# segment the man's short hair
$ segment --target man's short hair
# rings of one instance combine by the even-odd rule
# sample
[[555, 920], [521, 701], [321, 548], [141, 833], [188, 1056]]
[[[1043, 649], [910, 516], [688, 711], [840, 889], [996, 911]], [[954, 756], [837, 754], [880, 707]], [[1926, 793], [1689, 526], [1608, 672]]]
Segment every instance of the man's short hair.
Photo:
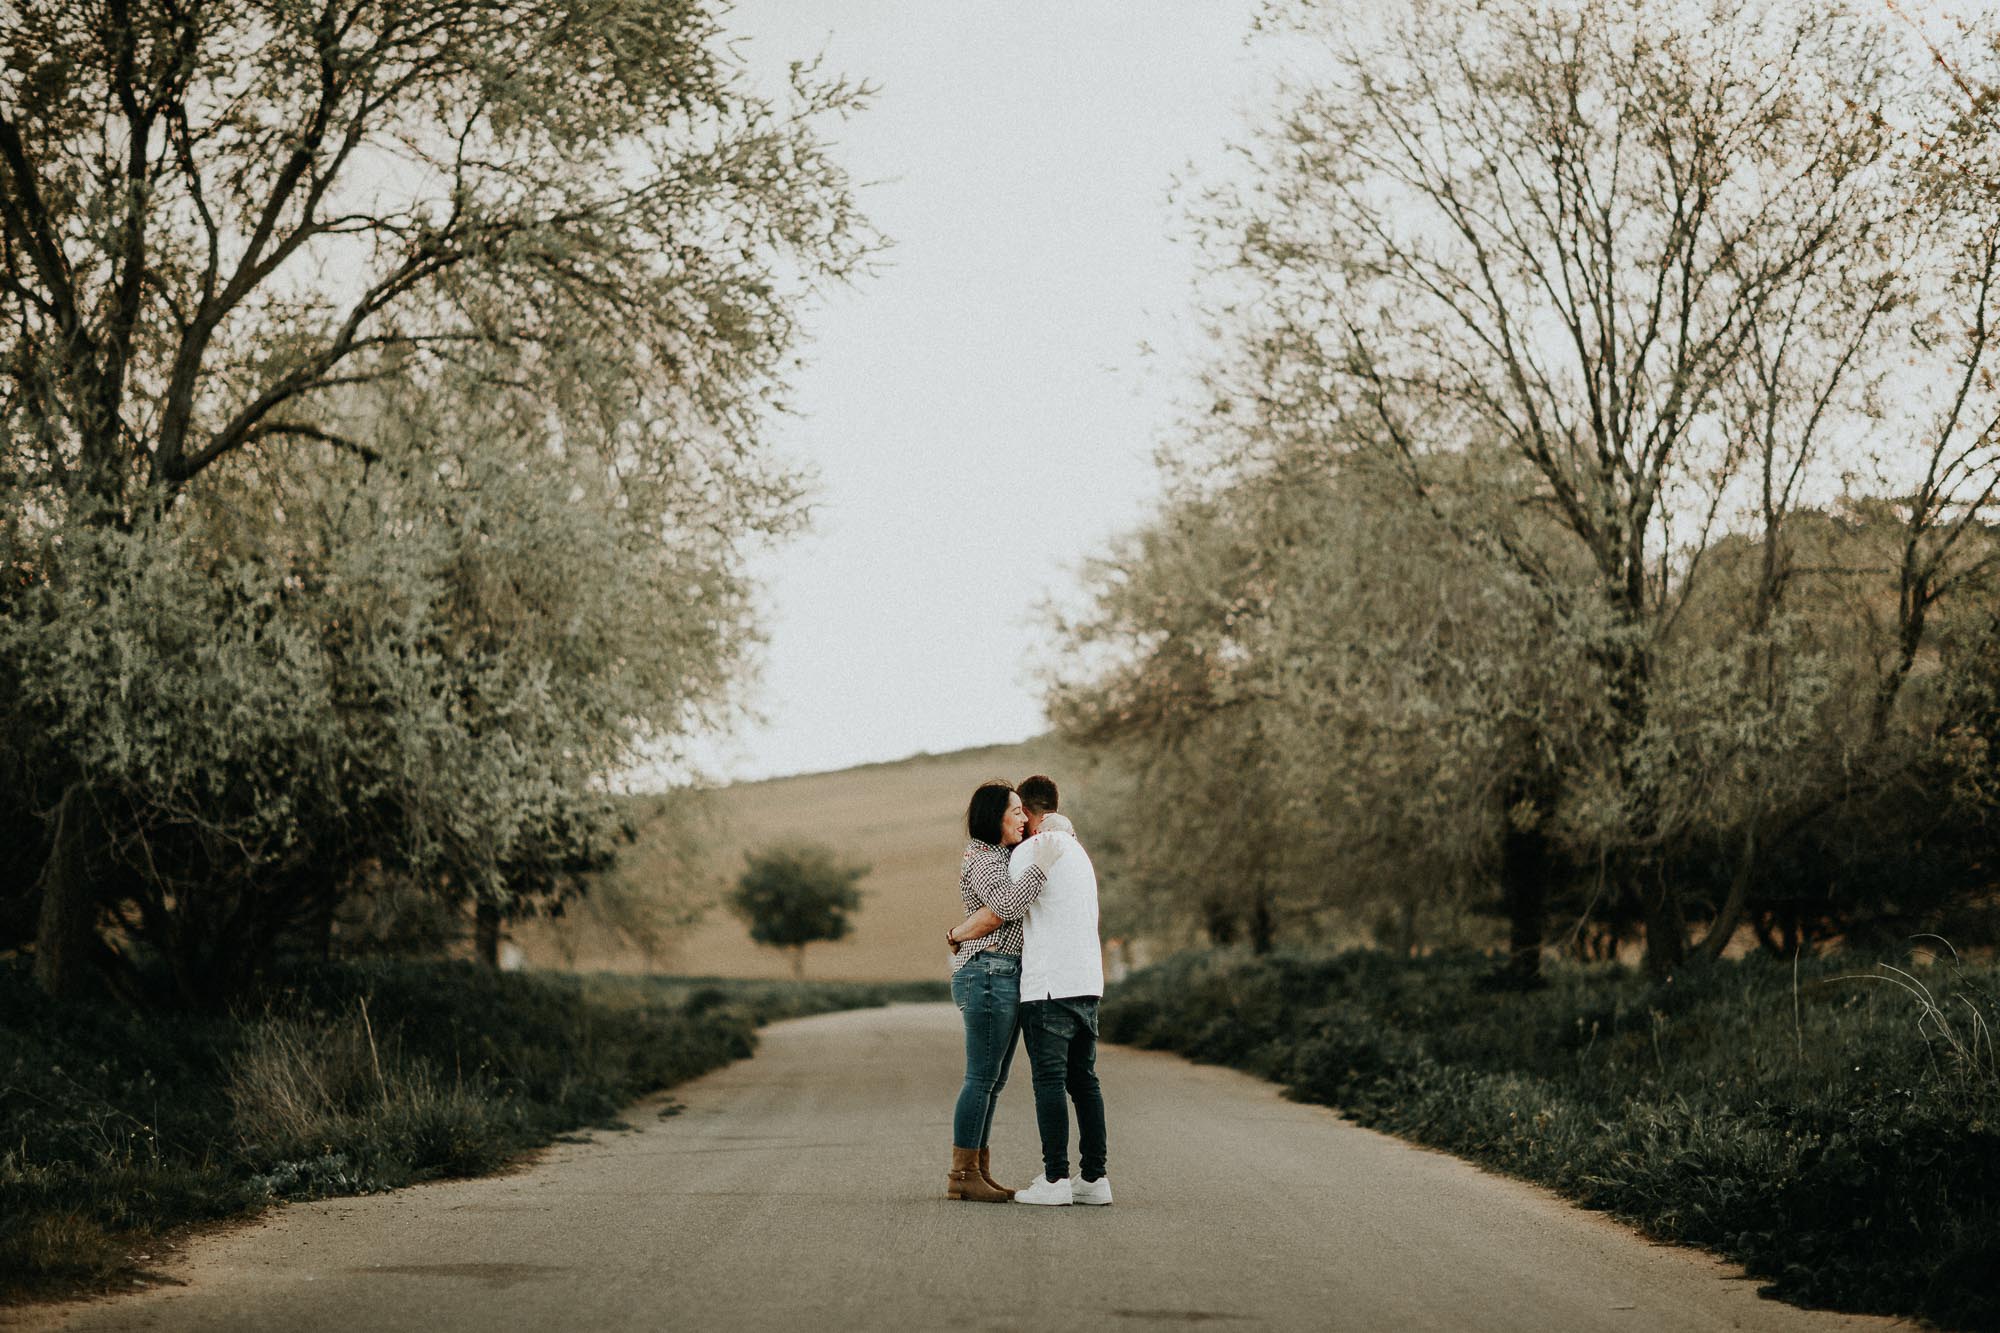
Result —
[[1049, 777], [1042, 775], [1034, 775], [1023, 780], [1016, 789], [1025, 809], [1035, 814], [1047, 814], [1057, 812], [1059, 805], [1059, 796], [1056, 783]]

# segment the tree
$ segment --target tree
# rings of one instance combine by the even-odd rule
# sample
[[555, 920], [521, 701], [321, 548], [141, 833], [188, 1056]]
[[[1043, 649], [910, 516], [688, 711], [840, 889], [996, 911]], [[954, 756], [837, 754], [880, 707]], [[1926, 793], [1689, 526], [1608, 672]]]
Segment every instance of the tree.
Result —
[[713, 859], [713, 838], [719, 817], [707, 788], [681, 787], [664, 792], [627, 795], [619, 801], [627, 837], [609, 868], [591, 877], [579, 898], [564, 907], [561, 926], [546, 934], [570, 965], [580, 954], [637, 951], [648, 969], [679, 930], [694, 923], [718, 900], [725, 886]]
[[[1897, 139], [1882, 120], [1896, 63], [1885, 31], [1834, 6], [1702, 4], [1699, 22], [1644, 0], [1591, 0], [1575, 5], [1429, 0], [1365, 38], [1309, 4], [1292, 11], [1328, 53], [1329, 73], [1289, 89], [1280, 121], [1254, 154], [1255, 184], [1213, 196], [1208, 241], [1247, 296], [1223, 311], [1240, 354], [1225, 393], [1254, 448], [1374, 451], [1400, 472], [1411, 495], [1427, 504], [1463, 450], [1500, 449], [1517, 461], [1512, 505], [1488, 505], [1458, 540], [1507, 560], [1567, 625], [1590, 627], [1612, 725], [1589, 772], [1614, 788], [1593, 803], [1616, 876], [1643, 900], [1651, 964], [1669, 970], [1685, 950], [1685, 904], [1658, 867], [1678, 824], [1645, 751], [1665, 639], [1701, 577], [1701, 552], [1739, 504], [1744, 462], [1761, 434], [1776, 480], [1763, 494], [1778, 526], [1797, 479], [1882, 374], [1885, 316], [1909, 297], [1924, 228], [1897, 183]], [[1536, 780], [1523, 789], [1537, 824], [1554, 815], [1561, 785]], [[1588, 582], [1572, 590], [1566, 572], [1581, 565]]]
[[849, 914], [857, 908], [862, 894], [855, 886], [871, 867], [841, 860], [830, 848], [796, 842], [745, 853], [746, 868], [728, 899], [729, 908], [750, 925], [751, 938], [761, 944], [793, 950], [793, 977], [802, 978], [805, 947], [812, 942], [845, 938], [850, 928]]
[[34, 883], [37, 972], [52, 991], [87, 985], [111, 916], [198, 978], [218, 955], [250, 964], [308, 899], [337, 897], [348, 869], [378, 855], [491, 918], [559, 898], [603, 854], [610, 807], [594, 787], [642, 742], [668, 743], [726, 700], [751, 625], [739, 571], [744, 544], [797, 522], [798, 480], [758, 443], [793, 347], [799, 299], [854, 270], [875, 243], [818, 128], [861, 103], [861, 89], [802, 68], [782, 105], [749, 92], [704, 4], [244, 0], [158, 8], [28, 1], [0, 17], [0, 470], [10, 799], [47, 816]]
[[[1941, 688], [1935, 665], [1980, 670], [1979, 603], [1991, 588], [2000, 439], [1992, 312], [1990, 83], [1914, 59], [1894, 22], [1808, 5], [1664, 7], [1653, 0], [1425, 0], [1369, 26], [1307, 2], [1275, 7], [1296, 35], [1279, 113], [1242, 153], [1248, 171], [1196, 205], [1219, 351], [1200, 402], [1160, 461], [1170, 489], [1160, 514], [1097, 569], [1098, 604], [1068, 628], [1074, 659], [1051, 693], [1052, 717], [1158, 784], [1251, 792], [1293, 854], [1274, 891], [1293, 921], [1401, 910], [1404, 941], [1490, 883], [1509, 922], [1509, 977], [1532, 980], [1551, 912], [1574, 913], [1576, 948], [1613, 946], [1642, 922], [1651, 967], [1720, 953], [1743, 925], [1801, 947], [1816, 933], [1919, 918], [1991, 879], [1944, 829], [1987, 722], [1976, 681]], [[1204, 885], [1267, 883], [1243, 866]], [[1201, 887], [1187, 882], [1162, 895], [1183, 910]]]
[[[1261, 951], [1279, 923], [1295, 930], [1338, 922], [1404, 948], [1450, 936], [1469, 901], [1496, 881], [1515, 925], [1512, 975], [1531, 980], [1539, 968], [1544, 908], [1556, 871], [1558, 830], [1526, 801], [1594, 727], [1591, 665], [1575, 648], [1577, 632], [1550, 632], [1551, 608], [1504, 561], [1467, 558], [1431, 506], [1414, 503], [1397, 479], [1371, 475], [1363, 456], [1288, 457], [1197, 496], [1182, 496], [1098, 569], [1099, 598], [1091, 613], [1066, 626], [1070, 664], [1051, 692], [1051, 716], [1066, 735], [1106, 751], [1137, 774], [1137, 797], [1106, 812], [1113, 821], [1159, 821], [1170, 808], [1172, 828], [1122, 829], [1115, 879], [1146, 887], [1164, 916], [1192, 912], [1220, 944], [1244, 932]], [[1460, 511], [1484, 497], [1467, 484], [1450, 501]], [[1467, 459], [1469, 477], [1494, 460]]]

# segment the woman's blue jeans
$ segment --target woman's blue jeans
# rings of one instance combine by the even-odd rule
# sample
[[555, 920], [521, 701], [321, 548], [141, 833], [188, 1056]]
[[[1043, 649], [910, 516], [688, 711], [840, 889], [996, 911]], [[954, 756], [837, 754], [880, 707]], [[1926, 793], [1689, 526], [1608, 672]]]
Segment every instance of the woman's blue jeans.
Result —
[[952, 977], [952, 994], [965, 1026], [966, 1071], [953, 1118], [953, 1147], [975, 1149], [987, 1147], [998, 1096], [1004, 1086], [1017, 1041], [1020, 956], [987, 951], [968, 959]]

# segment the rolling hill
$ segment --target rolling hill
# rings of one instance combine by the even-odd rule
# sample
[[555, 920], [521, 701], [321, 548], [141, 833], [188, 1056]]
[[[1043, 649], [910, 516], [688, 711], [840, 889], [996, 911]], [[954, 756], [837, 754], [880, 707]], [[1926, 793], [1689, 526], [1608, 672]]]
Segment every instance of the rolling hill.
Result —
[[[1039, 740], [721, 787], [708, 796], [706, 851], [695, 868], [680, 867], [642, 834], [621, 865], [628, 892], [658, 892], [662, 899], [713, 897], [743, 869], [743, 851], [792, 837], [819, 842], [872, 867], [859, 886], [864, 896], [850, 935], [841, 941], [811, 945], [806, 952], [805, 976], [822, 979], [893, 980], [941, 977], [949, 964], [940, 936], [960, 915], [957, 893], [965, 805], [975, 785], [991, 777], [1019, 780], [1034, 772], [1048, 772], [1062, 786], [1067, 807], [1083, 793], [1082, 766], [1054, 741]], [[717, 905], [692, 924], [666, 931], [650, 954], [605, 927], [601, 913], [588, 904], [564, 920], [523, 923], [511, 932], [525, 966], [766, 978], [790, 976], [790, 954], [754, 944], [740, 921]]]

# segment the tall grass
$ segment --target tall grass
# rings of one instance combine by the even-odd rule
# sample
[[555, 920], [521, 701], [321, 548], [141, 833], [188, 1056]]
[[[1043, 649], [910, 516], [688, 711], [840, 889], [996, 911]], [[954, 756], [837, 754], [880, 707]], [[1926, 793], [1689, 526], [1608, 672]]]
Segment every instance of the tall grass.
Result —
[[610, 1125], [632, 1100], [753, 1052], [757, 1025], [780, 1017], [944, 995], [941, 985], [882, 986], [499, 974], [463, 964], [372, 963], [306, 967], [287, 973], [234, 1014], [133, 1012], [122, 1007], [49, 1003], [20, 966], [0, 964], [0, 1300], [57, 1294], [128, 1280], [139, 1271], [133, 1256], [179, 1225], [252, 1213], [274, 1200], [372, 1192], [430, 1178], [481, 1173], [571, 1128]]
[[1666, 1239], [1706, 1245], [1739, 1261], [1786, 1299], [1856, 1311], [1921, 1315], [1951, 1326], [2000, 1326], [2000, 1297], [1987, 1275], [2000, 1269], [2000, 1099], [1993, 1076], [1994, 968], [1810, 961], [1796, 967], [1755, 958], [1687, 970], [1663, 984], [1615, 967], [1558, 967], [1543, 991], [1495, 994], [1480, 985], [1491, 964], [1474, 956], [1401, 959], [1381, 954], [1249, 956], [1211, 952], [1177, 957], [1114, 988], [1103, 1013], [1106, 1039], [1170, 1049], [1274, 1078], [1300, 1099], [1334, 1105], [1352, 1118], [1540, 1182]]
[[2000, 1006], [1996, 1004], [1992, 968], [1979, 975], [1969, 970], [1950, 943], [1937, 935], [1916, 936], [1918, 943], [1933, 943], [1944, 951], [1921, 950], [1918, 956], [1935, 965], [1931, 980], [1887, 962], [1877, 962], [1871, 971], [1835, 976], [1834, 982], [1884, 983], [1908, 996], [1912, 1030], [1924, 1045], [1933, 1085], [1964, 1105], [1970, 1115], [1986, 1117], [2000, 1104], [2000, 1060], [1996, 1060], [1994, 1029]]
[[321, 1021], [298, 1016], [269, 1015], [247, 1023], [224, 1088], [241, 1151], [271, 1168], [250, 1178], [251, 1188], [268, 1194], [347, 1193], [404, 1183], [418, 1174], [469, 1175], [493, 1169], [534, 1132], [517, 1102], [505, 1097], [489, 1075], [439, 1070], [432, 1062], [404, 1053], [398, 1028], [385, 1063], [363, 1001], [352, 1015]]

